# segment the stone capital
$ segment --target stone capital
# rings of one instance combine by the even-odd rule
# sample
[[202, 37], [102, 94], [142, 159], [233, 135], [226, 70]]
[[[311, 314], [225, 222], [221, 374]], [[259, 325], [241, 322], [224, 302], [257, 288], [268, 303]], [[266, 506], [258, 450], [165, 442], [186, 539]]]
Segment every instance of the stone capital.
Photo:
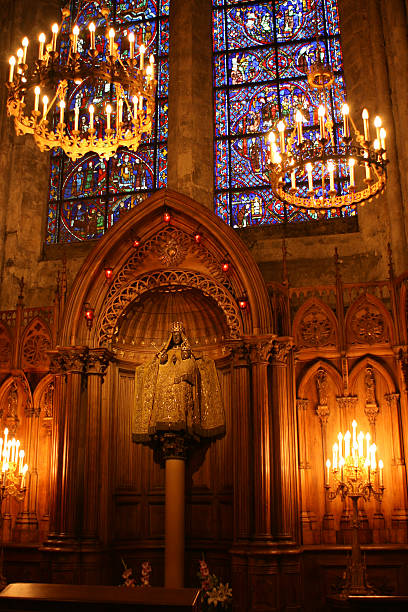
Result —
[[339, 409], [343, 409], [345, 410], [352, 409], [358, 402], [358, 397], [356, 396], [337, 396], [336, 399], [337, 405]]
[[97, 348], [93, 349], [89, 349], [86, 358], [86, 375], [98, 375], [103, 377], [105, 374], [110, 362], [114, 360], [114, 355], [108, 349], [104, 348]]
[[321, 405], [319, 404], [316, 408], [316, 414], [318, 417], [322, 425], [327, 424], [328, 420], [328, 418], [330, 415], [330, 410], [328, 406], [329, 405]]
[[236, 341], [228, 344], [228, 349], [230, 357], [231, 355], [233, 366], [236, 367], [244, 367], [250, 365], [250, 346], [246, 342], [242, 341]]
[[289, 355], [293, 347], [293, 342], [291, 338], [278, 338], [273, 340], [270, 354], [271, 354], [271, 363], [275, 365], [287, 365]]
[[307, 411], [309, 409], [310, 405], [310, 401], [309, 399], [301, 398], [297, 398], [296, 401], [296, 406], [298, 411], [305, 410], [303, 411]]
[[390, 407], [391, 408], [392, 408], [397, 405], [397, 401], [398, 402], [400, 398], [400, 394], [398, 393], [388, 393], [390, 394], [385, 394], [385, 398]]
[[59, 374], [76, 373], [80, 374], [84, 373], [88, 351], [88, 347], [78, 346], [74, 346], [70, 347], [57, 347], [55, 350], [46, 352], [50, 359], [50, 372], [54, 374]]
[[187, 456], [188, 440], [181, 433], [163, 432], [158, 437], [161, 452], [164, 460], [171, 459], [178, 459], [185, 460]]

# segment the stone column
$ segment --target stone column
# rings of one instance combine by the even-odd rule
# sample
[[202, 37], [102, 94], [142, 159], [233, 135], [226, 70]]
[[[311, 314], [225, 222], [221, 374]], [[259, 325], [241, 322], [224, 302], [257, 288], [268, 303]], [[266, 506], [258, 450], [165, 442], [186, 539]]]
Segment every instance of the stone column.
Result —
[[[398, 424], [400, 423], [399, 396], [397, 392], [385, 395], [389, 410], [391, 427], [392, 449], [392, 465], [384, 467], [384, 473], [390, 473], [391, 477], [389, 483], [384, 482], [386, 489], [394, 491], [395, 499], [399, 499], [402, 503], [393, 507], [392, 516], [392, 535], [395, 542], [401, 543], [406, 542], [408, 531], [408, 510], [406, 469], [405, 460], [402, 451], [400, 440], [400, 429]], [[381, 449], [379, 449], [378, 456], [381, 457]]]
[[200, 0], [171, 0], [170, 5], [170, 41], [169, 64], [171, 77], [169, 85], [168, 187], [192, 197], [210, 209], [214, 210], [213, 193], [213, 121], [212, 58], [212, 20], [211, 3]]
[[84, 507], [82, 533], [82, 539], [86, 541], [88, 545], [93, 544], [98, 544], [99, 521], [101, 465], [101, 435], [102, 403], [102, 386], [106, 370], [114, 355], [104, 348], [89, 349], [86, 361], [87, 389], [87, 415], [84, 466], [85, 483], [84, 492]]
[[232, 355], [233, 359], [233, 381], [232, 385], [233, 391], [234, 414], [233, 423], [234, 457], [234, 538], [235, 542], [248, 540], [251, 536], [253, 487], [252, 470], [252, 444], [251, 435], [252, 429], [251, 416], [250, 379], [250, 368], [248, 348], [242, 343], [233, 347]]
[[275, 339], [271, 347], [271, 363], [272, 401], [270, 406], [271, 412], [271, 462], [273, 469], [273, 536], [280, 544], [293, 544], [296, 540], [298, 513], [298, 487], [297, 482], [298, 468], [297, 445], [297, 429], [294, 399], [291, 395], [291, 389], [288, 374], [288, 362], [291, 357], [292, 341], [288, 339]]
[[83, 478], [83, 458], [80, 454], [81, 440], [81, 405], [83, 386], [83, 379], [87, 353], [86, 347], [67, 347], [52, 351], [51, 355], [58, 364], [58, 374], [56, 378], [54, 398], [55, 402], [56, 438], [54, 444], [54, 461], [56, 458], [56, 477], [54, 481], [54, 487], [57, 491], [53, 503], [55, 513], [52, 522], [53, 528], [48, 539], [49, 545], [57, 540], [59, 545], [76, 545], [78, 538], [79, 520], [84, 483]]
[[185, 476], [186, 444], [183, 436], [171, 433], [161, 434], [160, 440], [162, 452], [165, 460], [165, 588], [184, 588], [185, 522]]
[[268, 370], [269, 356], [272, 340], [261, 340], [250, 344], [251, 373], [252, 377], [251, 393], [253, 416], [253, 466], [254, 500], [253, 504], [254, 516], [254, 528], [253, 533], [256, 540], [271, 541], [271, 462], [269, 392], [268, 387]]

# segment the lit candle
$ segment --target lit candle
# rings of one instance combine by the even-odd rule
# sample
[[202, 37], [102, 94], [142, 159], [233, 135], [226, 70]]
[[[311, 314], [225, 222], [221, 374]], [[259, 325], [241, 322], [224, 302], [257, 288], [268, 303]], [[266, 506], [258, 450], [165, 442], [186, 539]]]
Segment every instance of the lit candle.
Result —
[[343, 117], [343, 137], [347, 138], [350, 136], [349, 125], [349, 107], [346, 103], [342, 105], [342, 109], [341, 109]]
[[374, 125], [376, 129], [376, 131], [377, 139], [380, 140], [380, 129], [382, 125], [382, 121], [380, 117], [378, 116], [376, 116], [374, 120]]
[[355, 177], [354, 172], [355, 160], [354, 158], [350, 158], [349, 161], [350, 179], [350, 186], [351, 188], [355, 187]]
[[380, 131], [380, 141], [381, 147], [384, 151], [386, 148], [385, 144], [386, 134], [386, 130], [383, 128], [381, 128]]
[[114, 55], [114, 48], [115, 30], [112, 28], [110, 28], [109, 33], [109, 55], [112, 56]]
[[130, 32], [128, 37], [130, 45], [130, 59], [132, 60], [134, 59], [135, 43], [135, 36], [133, 32]]
[[123, 101], [124, 100], [120, 99], [118, 105], [119, 125], [120, 124], [122, 124], [123, 120]]
[[370, 448], [370, 442], [371, 438], [370, 433], [367, 433], [365, 437], [366, 439], [366, 449], [367, 457], [369, 460]]
[[24, 450], [21, 450], [19, 453], [19, 472], [21, 475], [23, 465], [24, 453], [25, 455]]
[[66, 104], [64, 100], [60, 100], [59, 106], [60, 108], [60, 124], [63, 124], [64, 122], [64, 115]]
[[149, 84], [152, 79], [153, 79], [153, 66], [150, 64], [149, 64], [146, 69], [146, 74], [148, 81]]
[[370, 483], [371, 479], [370, 461], [370, 460], [368, 456], [367, 457], [364, 463], [364, 466], [367, 470], [368, 480]]
[[335, 192], [334, 177], [334, 173], [335, 167], [333, 162], [331, 161], [329, 161], [327, 165], [329, 173], [330, 183], [330, 192]]
[[73, 28], [73, 33], [72, 50], [73, 54], [76, 54], [77, 52], [78, 44], [79, 28], [76, 24]]
[[324, 120], [326, 111], [324, 105], [320, 105], [318, 109], [319, 122], [320, 130], [320, 138], [323, 139], [325, 138], [325, 122]]
[[47, 96], [44, 96], [43, 99], [43, 120], [45, 120], [47, 115], [48, 106], [48, 102], [49, 100]]
[[3, 443], [3, 438], [0, 438], [0, 458], [2, 457]]
[[330, 459], [327, 459], [326, 464], [327, 471], [326, 478], [326, 485], [329, 485], [330, 479], [330, 470], [331, 464]]
[[369, 115], [367, 109], [364, 109], [362, 113], [363, 122], [364, 132], [364, 136], [366, 143], [367, 141], [368, 143], [370, 134], [369, 133]]
[[22, 470], [22, 476], [21, 485], [21, 489], [25, 488], [24, 487], [26, 474], [28, 469], [28, 466], [29, 465], [25, 464]]
[[[370, 164], [367, 162], [365, 162], [365, 177], [366, 181], [371, 181], [371, 173]], [[364, 153], [364, 157], [368, 159], [368, 153], [366, 150]]]
[[139, 47], [140, 59], [140, 70], [143, 70], [144, 68], [144, 56], [146, 49], [145, 45], [143, 44], [142, 43]]
[[132, 100], [133, 102], [133, 109], [134, 121], [136, 121], [137, 117], [137, 113], [138, 101], [137, 96], [133, 96]]
[[143, 111], [143, 97], [141, 94], [139, 97], [139, 110], [142, 111]]
[[10, 56], [9, 63], [10, 67], [9, 82], [11, 83], [13, 82], [14, 74], [14, 68], [16, 63], [16, 59], [13, 55], [11, 58]]
[[356, 440], [354, 443], [353, 441], [353, 450], [354, 466], [357, 467], [359, 462], [358, 459], [359, 459], [358, 454], [358, 444]]
[[297, 109], [295, 116], [296, 127], [297, 133], [298, 145], [300, 145], [303, 141], [303, 134], [302, 130], [303, 116], [299, 109], [298, 111]]
[[296, 174], [294, 169], [291, 173], [291, 189], [294, 191], [296, 191]]
[[379, 460], [378, 464], [379, 468], [379, 484], [381, 488], [383, 485], [383, 471], [384, 465], [382, 460]]
[[78, 131], [79, 127], [79, 107], [75, 107], [74, 112], [74, 131]]
[[22, 48], [19, 48], [17, 51], [17, 65], [19, 65], [23, 63], [23, 60], [24, 52]]
[[111, 128], [111, 118], [112, 108], [110, 104], [109, 103], [106, 107], [107, 119], [107, 130], [110, 130]]
[[312, 173], [313, 167], [311, 163], [307, 163], [309, 164], [306, 164], [306, 169], [308, 177], [308, 186], [309, 192], [313, 192], [313, 180]]
[[15, 449], [15, 442], [16, 442], [15, 438], [13, 438], [10, 443], [10, 462], [13, 463], [14, 463]]
[[90, 44], [91, 50], [95, 50], [95, 33], [96, 27], [94, 23], [92, 21], [89, 25], [90, 37]]
[[362, 458], [364, 454], [364, 450], [363, 446], [364, 442], [364, 435], [362, 431], [361, 430], [357, 437], [358, 441], [358, 449], [359, 457]]
[[27, 37], [24, 37], [22, 41], [23, 51], [24, 52], [23, 57], [23, 63], [26, 64], [27, 52], [29, 41]]
[[337, 470], [338, 462], [338, 446], [336, 442], [333, 446], [333, 470]]
[[268, 136], [268, 138], [270, 145], [270, 159], [272, 163], [274, 163], [276, 150], [276, 138], [274, 132], [271, 131]]
[[347, 431], [344, 437], [345, 447], [345, 458], [349, 457], [350, 455], [350, 445], [351, 433], [348, 431]]
[[356, 433], [357, 423], [354, 419], [352, 423], [353, 433], [353, 446], [356, 441], [357, 443], [357, 437]]
[[59, 29], [59, 27], [57, 23], [54, 23], [52, 27], [52, 51], [54, 52], [56, 51], [57, 37]]
[[339, 464], [341, 472], [341, 481], [343, 482], [344, 477], [343, 474], [343, 469], [345, 462], [344, 458], [342, 457], [339, 462]]
[[376, 470], [376, 456], [375, 458], [376, 450], [376, 445], [374, 444], [372, 444], [370, 448], [371, 458], [371, 470], [374, 471]]
[[39, 36], [39, 44], [40, 42], [39, 49], [39, 60], [43, 60], [44, 58], [44, 46], [46, 38], [44, 33], [41, 33]]
[[341, 432], [339, 432], [338, 436], [339, 454], [339, 461], [342, 457], [342, 446], [343, 436]]
[[94, 115], [95, 109], [93, 105], [92, 104], [89, 106], [90, 122], [90, 128], [88, 129], [93, 130], [94, 128]]
[[278, 131], [279, 131], [280, 147], [281, 154], [285, 153], [285, 138], [284, 134], [285, 130], [285, 125], [283, 121], [279, 121], [277, 125]]

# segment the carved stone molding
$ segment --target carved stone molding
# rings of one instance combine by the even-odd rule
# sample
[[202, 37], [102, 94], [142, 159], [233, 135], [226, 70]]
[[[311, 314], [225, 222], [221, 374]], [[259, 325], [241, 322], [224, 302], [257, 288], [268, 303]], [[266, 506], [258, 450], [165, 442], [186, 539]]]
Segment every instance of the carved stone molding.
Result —
[[249, 357], [251, 364], [262, 363], [269, 363], [271, 354], [273, 339], [261, 339], [258, 341], [248, 342], [247, 345]]
[[146, 292], [163, 287], [194, 288], [214, 300], [225, 316], [231, 339], [238, 338], [241, 334], [242, 318], [235, 298], [226, 287], [212, 278], [197, 272], [182, 270], [162, 270], [143, 275], [118, 288], [117, 292], [108, 299], [98, 322], [98, 342], [99, 346], [111, 341], [118, 329], [118, 321], [129, 305], [134, 301], [138, 299]]

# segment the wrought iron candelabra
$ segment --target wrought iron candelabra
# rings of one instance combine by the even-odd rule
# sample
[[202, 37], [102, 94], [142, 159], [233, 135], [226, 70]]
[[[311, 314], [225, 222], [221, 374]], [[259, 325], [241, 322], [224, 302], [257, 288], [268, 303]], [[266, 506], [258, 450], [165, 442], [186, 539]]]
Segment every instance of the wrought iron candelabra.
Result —
[[333, 463], [328, 459], [326, 463], [327, 470], [325, 487], [329, 499], [333, 500], [339, 496], [342, 500], [351, 499], [353, 511], [352, 522], [352, 552], [346, 574], [346, 581], [342, 593], [343, 598], [349, 595], [367, 595], [373, 592], [366, 579], [366, 568], [362, 557], [359, 539], [359, 532], [360, 522], [358, 514], [359, 499], [369, 501], [372, 496], [380, 502], [384, 494], [383, 473], [383, 461], [376, 461], [376, 445], [371, 443], [371, 438], [369, 432], [365, 435], [361, 432], [356, 435], [357, 425], [355, 419], [352, 424], [353, 435], [348, 430], [345, 435], [338, 433], [338, 443], [333, 444]]

